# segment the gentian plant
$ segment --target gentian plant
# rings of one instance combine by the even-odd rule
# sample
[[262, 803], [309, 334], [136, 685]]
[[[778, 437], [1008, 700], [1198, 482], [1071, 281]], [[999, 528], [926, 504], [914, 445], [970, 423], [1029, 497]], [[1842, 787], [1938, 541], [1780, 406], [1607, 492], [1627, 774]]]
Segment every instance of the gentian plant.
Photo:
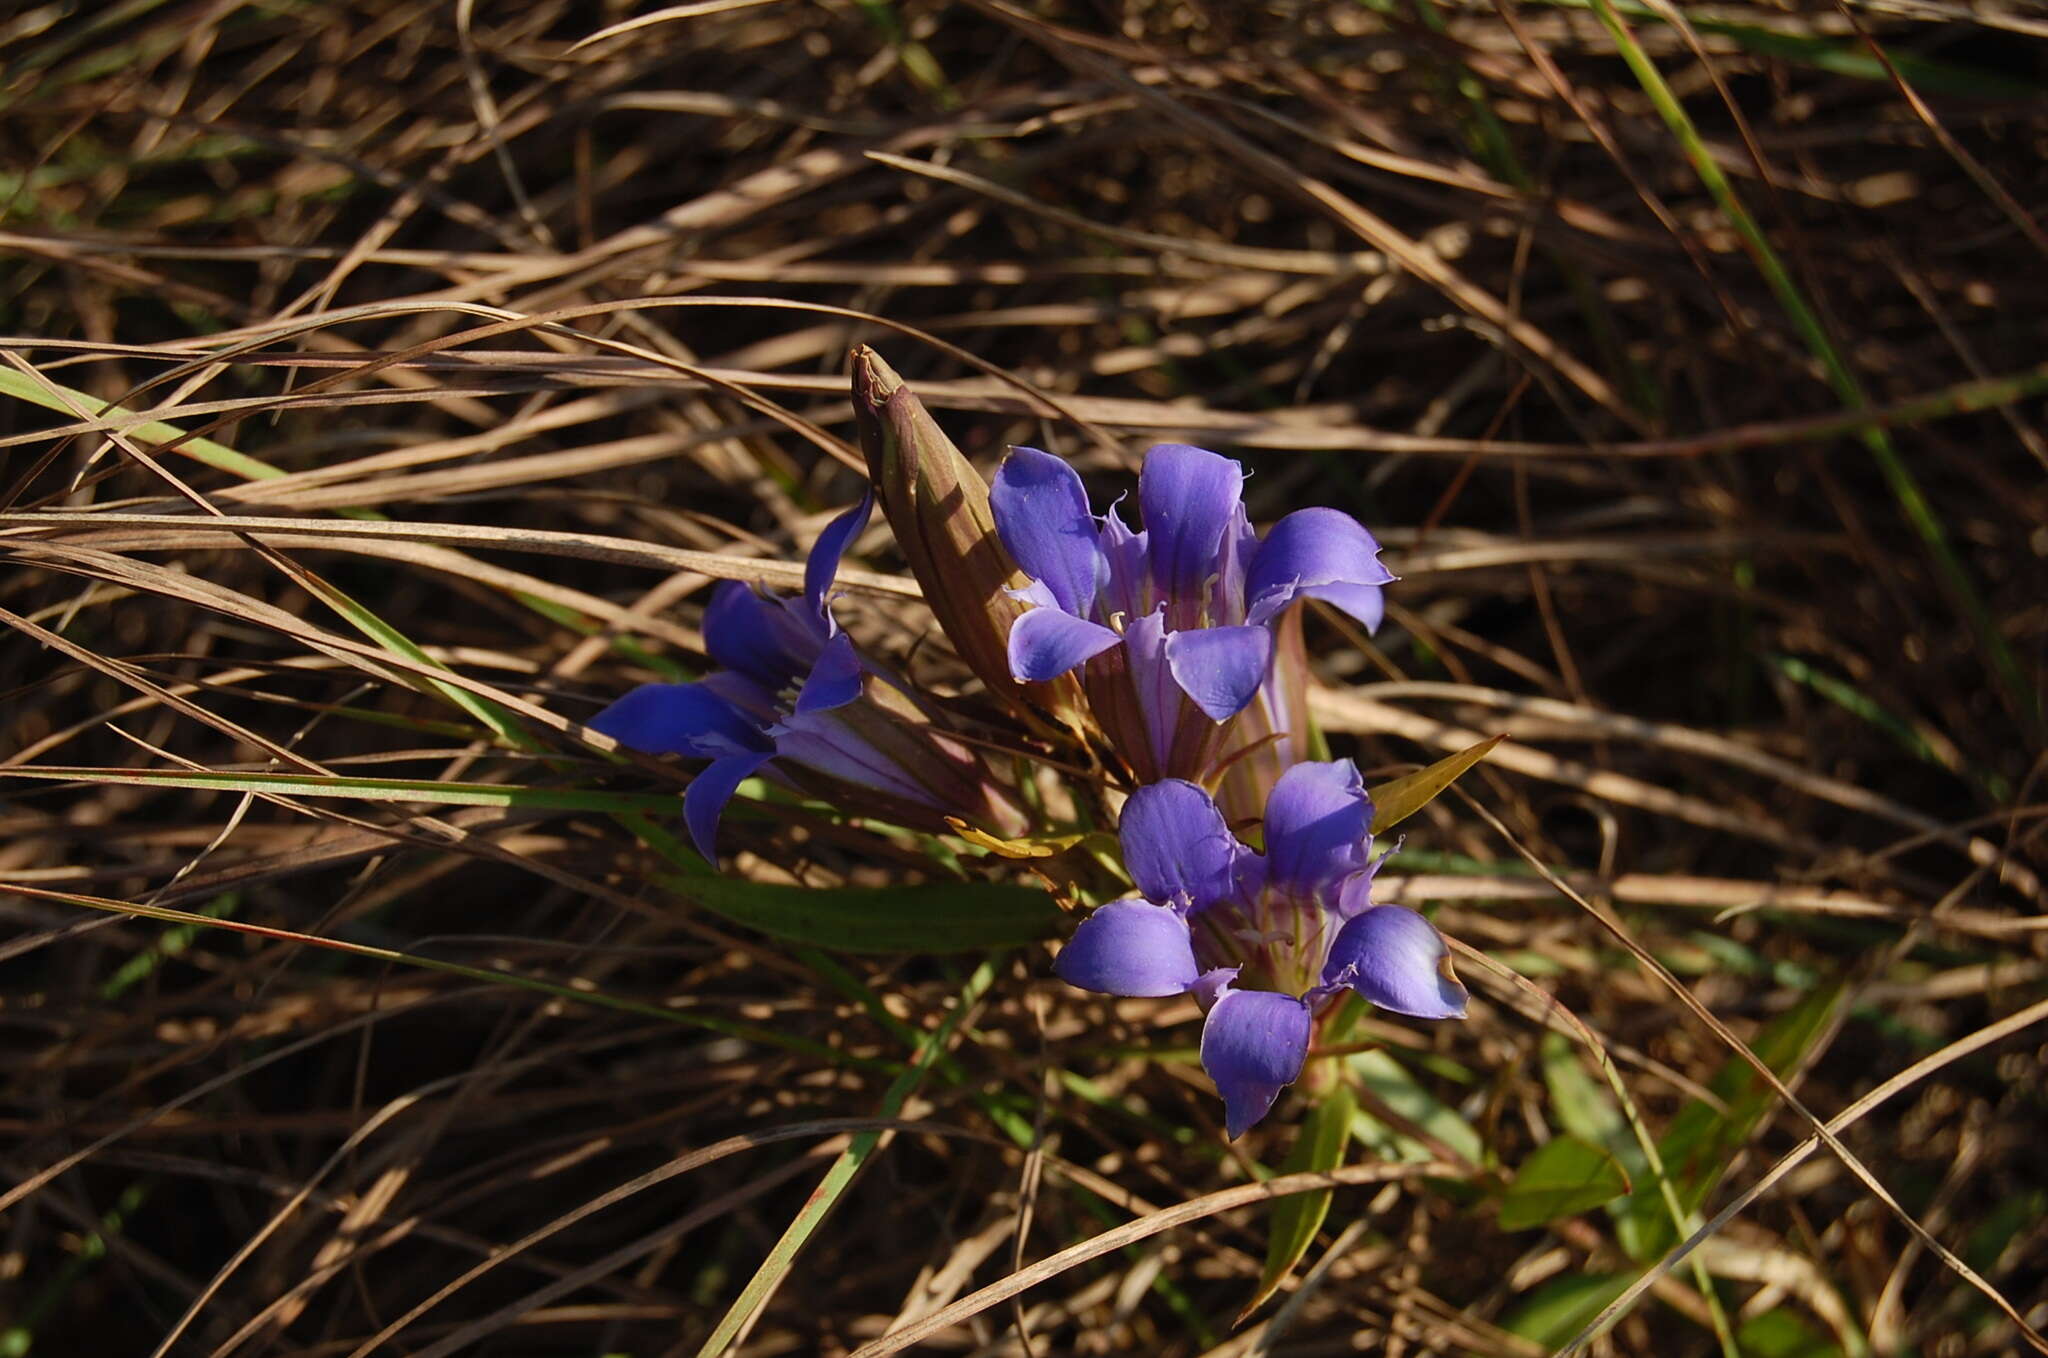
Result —
[[[684, 792], [685, 823], [707, 858], [724, 808], [746, 778], [766, 776], [851, 812], [952, 835], [994, 858], [1022, 859], [1070, 905], [1098, 903], [1056, 957], [1055, 972], [1077, 987], [1123, 997], [1193, 996], [1204, 1013], [1200, 1059], [1222, 1096], [1231, 1139], [1259, 1122], [1303, 1072], [1318, 1030], [1350, 993], [1390, 1013], [1433, 1019], [1463, 1016], [1467, 999], [1441, 935], [1416, 911], [1373, 903], [1374, 833], [1412, 813], [1485, 753], [1490, 741], [1380, 789], [1379, 817], [1354, 764], [1318, 758], [1299, 602], [1315, 598], [1376, 629], [1392, 577], [1370, 532], [1335, 508], [1298, 508], [1258, 535], [1243, 504], [1244, 470], [1228, 457], [1180, 443], [1152, 447], [1139, 470], [1135, 530], [1114, 505], [1098, 518], [1073, 467], [1044, 451], [1015, 447], [986, 482], [901, 380], [869, 349], [854, 352], [853, 401], [871, 484], [868, 498], [830, 524], [810, 552], [802, 596], [787, 599], [730, 581], [713, 590], [701, 628], [716, 671], [693, 683], [643, 685], [606, 708], [589, 725], [634, 750], [709, 760]], [[911, 684], [863, 653], [834, 616], [830, 591], [839, 565], [879, 502], [959, 667], [934, 654], [938, 684]]]
[[1091, 991], [1133, 997], [1193, 994], [1206, 1014], [1200, 1045], [1201, 1062], [1224, 1098], [1226, 1134], [1234, 1139], [1267, 1114], [1280, 1092], [1300, 1075], [1320, 1011], [1347, 989], [1387, 1011], [1431, 1020], [1464, 1016], [1467, 994], [1452, 972], [1445, 942], [1425, 917], [1402, 906], [1373, 904], [1372, 804], [1354, 764], [1341, 761], [1297, 763], [1275, 783], [1265, 805], [1263, 854], [1237, 839], [1207, 792], [1185, 780], [1166, 780], [1139, 788], [1122, 808], [1121, 854], [1139, 895], [1096, 908], [1058, 956], [1054, 969], [1069, 983]]

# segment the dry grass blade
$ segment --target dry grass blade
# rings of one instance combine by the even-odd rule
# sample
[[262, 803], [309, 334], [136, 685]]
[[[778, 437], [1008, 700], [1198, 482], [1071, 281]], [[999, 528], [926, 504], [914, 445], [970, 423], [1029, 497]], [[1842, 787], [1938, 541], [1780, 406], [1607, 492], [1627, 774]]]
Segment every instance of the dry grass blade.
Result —
[[849, 1358], [879, 1358], [899, 1352], [1075, 1266], [1129, 1244], [1218, 1213], [1296, 1193], [1341, 1186], [1388, 1182], [1424, 1175], [1456, 1175], [1460, 1167], [1439, 1161], [1412, 1165], [1351, 1165], [1329, 1171], [1291, 1174], [1208, 1194], [1162, 1209], [1078, 1243], [982, 1289], [925, 1318], [859, 1348]]
[[[1310, 1353], [1889, 1353], [2022, 1348], [2048, 1207], [2040, 1155], [2048, 765], [2025, 711], [2044, 680], [2042, 354], [2047, 28], [2008, 4], [1470, 0], [1326, 5], [751, 3], [206, 6], [137, 2], [8, 12], [0, 321], [0, 1011], [8, 1020], [7, 1353], [844, 1353], [967, 1346], [988, 1356]], [[1267, 1168], [1290, 1163], [1320, 1072], [1227, 1142], [1192, 998], [1108, 999], [1064, 987], [1039, 942], [1012, 947], [897, 1121], [871, 1117], [983, 957], [872, 948], [992, 939], [1011, 902], [1051, 920], [1018, 847], [1066, 845], [1089, 904], [1121, 890], [1112, 837], [1126, 789], [1055, 725], [998, 713], [1007, 639], [949, 643], [880, 521], [837, 579], [836, 621], [972, 748], [1033, 785], [1028, 829], [881, 822], [767, 771], [726, 809], [715, 878], [676, 824], [698, 760], [628, 754], [583, 724], [638, 683], [696, 681], [734, 659], [712, 604], [802, 589], [804, 553], [864, 488], [849, 355], [885, 359], [983, 481], [1013, 444], [1067, 457], [1096, 507], [1128, 497], [1146, 444], [1184, 440], [1240, 459], [1254, 525], [1318, 506], [1356, 515], [1399, 575], [1376, 631], [1320, 606], [1298, 613], [1320, 745], [1378, 786], [1498, 731], [1511, 737], [1460, 780], [1492, 821], [1439, 797], [1394, 827], [1372, 900], [1429, 911], [1474, 987], [1463, 1023], [1370, 1013], [1315, 1055], [1358, 1086], [1351, 1220], [1281, 1226], [1279, 1254], [1317, 1266], [1265, 1327], [1231, 1328], [1274, 1254]], [[1519, 1167], [1572, 1158], [1619, 1163], [1635, 1195], [1510, 1230]]]

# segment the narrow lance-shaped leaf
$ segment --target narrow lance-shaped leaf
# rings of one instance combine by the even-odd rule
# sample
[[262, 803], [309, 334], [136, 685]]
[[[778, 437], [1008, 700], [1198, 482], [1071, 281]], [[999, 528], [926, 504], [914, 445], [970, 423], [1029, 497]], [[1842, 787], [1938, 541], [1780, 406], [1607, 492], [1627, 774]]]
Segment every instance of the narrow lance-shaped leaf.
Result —
[[1391, 781], [1372, 790], [1374, 813], [1372, 832], [1378, 836], [1426, 806], [1507, 737], [1503, 734], [1482, 741], [1416, 772]]
[[[1278, 1290], [1311, 1246], [1325, 1219], [1332, 1201], [1332, 1190], [1322, 1189], [1294, 1195], [1280, 1201], [1274, 1208], [1264, 1268], [1256, 1290], [1239, 1314], [1236, 1323], [1241, 1324]], [[1349, 1084], [1341, 1081], [1316, 1102], [1305, 1119], [1280, 1172], [1329, 1171], [1344, 1163], [1357, 1101]]]

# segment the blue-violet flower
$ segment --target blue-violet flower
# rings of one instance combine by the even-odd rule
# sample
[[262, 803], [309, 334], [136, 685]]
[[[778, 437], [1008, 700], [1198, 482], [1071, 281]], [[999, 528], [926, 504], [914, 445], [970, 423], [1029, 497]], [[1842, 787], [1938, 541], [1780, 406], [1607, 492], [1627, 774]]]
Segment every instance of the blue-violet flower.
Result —
[[1133, 533], [1113, 507], [1099, 519], [1091, 514], [1080, 477], [1062, 460], [1039, 450], [1015, 447], [997, 472], [989, 494], [998, 535], [1030, 581], [1016, 596], [1033, 605], [1008, 631], [1008, 657], [1015, 678], [1029, 682], [1051, 680], [1078, 669], [1095, 718], [1141, 784], [1167, 777], [1203, 777], [1216, 751], [1220, 725], [1251, 704], [1273, 666], [1275, 621], [1298, 598], [1322, 598], [1374, 629], [1383, 615], [1382, 587], [1394, 578], [1378, 561], [1379, 544], [1351, 516], [1330, 508], [1306, 508], [1287, 515], [1260, 541], [1242, 505], [1243, 468], [1231, 459], [1189, 445], [1163, 444], [1148, 450], [1140, 475], [1138, 498], [1144, 529]]
[[1123, 858], [1141, 897], [1110, 902], [1086, 918], [1054, 964], [1059, 976], [1080, 988], [1121, 996], [1168, 996], [1192, 992], [1205, 1012], [1200, 1058], [1224, 1100], [1226, 1132], [1233, 1139], [1260, 1120], [1303, 1068], [1318, 1007], [1346, 987], [1388, 1011], [1421, 1018], [1463, 1017], [1468, 995], [1450, 970], [1447, 946], [1432, 924], [1407, 907], [1372, 904], [1371, 803], [1355, 766], [1348, 761], [1299, 763], [1279, 778], [1265, 803], [1263, 855], [1237, 840], [1208, 794], [1190, 782], [1172, 779], [1139, 788], [1123, 808], [1120, 832]]
[[902, 685], [866, 660], [834, 619], [827, 597], [840, 560], [867, 524], [874, 502], [872, 494], [827, 526], [807, 558], [803, 596], [783, 597], [728, 580], [715, 587], [701, 625], [707, 652], [722, 668], [696, 682], [643, 684], [590, 719], [590, 728], [644, 754], [676, 754], [710, 760], [684, 791], [684, 819], [693, 841], [705, 858], [715, 861], [715, 831], [725, 807], [741, 783], [760, 772], [800, 785], [808, 773], [860, 795], [833, 799], [851, 810], [857, 801], [884, 817], [941, 828], [947, 815], [968, 816], [1013, 832], [1023, 824], [972, 753], [937, 730], [932, 716]]

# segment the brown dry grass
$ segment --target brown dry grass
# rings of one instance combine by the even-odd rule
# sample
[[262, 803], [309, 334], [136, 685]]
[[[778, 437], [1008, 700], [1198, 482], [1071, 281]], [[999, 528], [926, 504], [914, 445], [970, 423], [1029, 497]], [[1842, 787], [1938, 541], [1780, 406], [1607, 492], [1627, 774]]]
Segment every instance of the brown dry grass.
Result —
[[[1785, 1015], [1840, 990], [1729, 1160], [1711, 1215], [1845, 1108], [1844, 1127], [1591, 1345], [1615, 1354], [2008, 1354], [2047, 1319], [2041, 694], [2048, 651], [2044, 302], [2048, 300], [2048, 24], [2023, 5], [1688, 6], [1691, 25], [1629, 20], [1878, 414], [1904, 483], [1691, 166], [1593, 13], [1544, 5], [731, 3], [631, 10], [622, 5], [169, 3], [24, 7], [0, 19], [5, 500], [0, 513], [0, 868], [8, 1079], [2, 1344], [40, 1354], [695, 1354], [840, 1151], [877, 1129], [887, 1138], [739, 1340], [744, 1354], [841, 1354], [961, 1301], [924, 1347], [962, 1353], [1541, 1355], [1577, 1326], [1531, 1319], [1532, 1304], [1633, 1267], [1600, 1210], [1514, 1233], [1493, 1220], [1502, 1178], [1599, 1104], [1570, 1022], [1475, 961], [1472, 1022], [1366, 1025], [1409, 1083], [1368, 1109], [1440, 1177], [1424, 1182], [1362, 1155], [1295, 1287], [1233, 1336], [1272, 1217], [1242, 1186], [1286, 1154], [1298, 1105], [1226, 1149], [1182, 1002], [1095, 1003], [1053, 983], [1041, 948], [1005, 953], [930, 1081], [877, 1123], [908, 1043], [957, 1002], [975, 959], [826, 954], [768, 942], [649, 877], [660, 862], [605, 812], [352, 798], [343, 779], [673, 790], [675, 768], [610, 770], [566, 728], [635, 681], [698, 665], [697, 600], [714, 575], [784, 584], [825, 515], [857, 494], [844, 355], [875, 343], [977, 458], [1022, 441], [1065, 451], [1119, 489], [1145, 444], [1173, 436], [1232, 451], [1255, 469], [1254, 516], [1337, 503], [1380, 530], [1403, 581], [1378, 638], [1311, 620], [1332, 745], [1389, 771], [1501, 729], [1516, 737], [1469, 787], [1416, 822], [1389, 886], [1596, 1031], [1654, 1133]], [[824, 885], [934, 872], [922, 848], [790, 810], [728, 825], [743, 874]], [[857, 625], [947, 674], [880, 530], [861, 545]], [[141, 769], [302, 774], [254, 793], [146, 785]], [[350, 624], [360, 608], [411, 639], [408, 654]], [[154, 923], [147, 910], [202, 912], [242, 931]], [[1851, 1105], [1936, 1051], [1873, 1109]]]

